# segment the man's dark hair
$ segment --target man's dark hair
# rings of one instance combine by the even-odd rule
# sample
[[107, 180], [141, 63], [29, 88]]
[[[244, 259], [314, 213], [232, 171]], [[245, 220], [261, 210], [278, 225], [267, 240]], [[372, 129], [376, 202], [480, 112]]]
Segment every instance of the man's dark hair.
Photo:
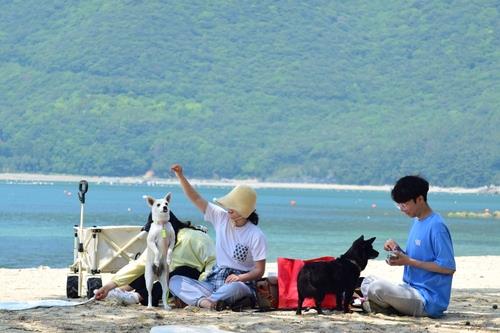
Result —
[[391, 192], [391, 196], [393, 200], [397, 203], [402, 203], [406, 202], [410, 200], [416, 200], [421, 194], [425, 202], [427, 202], [427, 194], [429, 190], [429, 184], [423, 177], [410, 175], [400, 178], [396, 183], [394, 187]]

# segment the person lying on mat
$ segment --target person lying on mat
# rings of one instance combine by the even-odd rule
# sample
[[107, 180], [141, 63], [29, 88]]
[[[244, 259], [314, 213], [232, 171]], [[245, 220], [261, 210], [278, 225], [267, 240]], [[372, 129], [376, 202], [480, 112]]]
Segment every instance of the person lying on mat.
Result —
[[186, 196], [204, 215], [204, 219], [213, 225], [216, 233], [216, 263], [205, 279], [194, 279], [180, 275], [172, 276], [169, 283], [170, 291], [185, 303], [189, 305], [218, 310], [223, 310], [228, 306], [232, 308], [244, 300], [255, 301], [255, 281], [261, 278], [265, 271], [267, 244], [264, 234], [258, 226], [258, 216], [255, 211], [256, 207], [256, 192], [248, 186], [242, 185], [237, 186], [225, 196], [215, 201], [216, 204], [210, 203], [198, 193], [184, 176], [182, 167], [175, 163], [170, 169], [175, 173]]
[[[206, 232], [181, 221], [170, 211], [170, 220], [176, 234], [176, 243], [172, 255], [172, 262], [170, 266], [170, 277], [180, 275], [195, 279], [204, 279], [215, 263], [215, 249], [213, 241]], [[148, 295], [144, 276], [146, 260], [146, 251], [144, 251], [138, 259], [130, 262], [116, 273], [108, 283], [95, 291], [95, 296], [96, 300], [102, 300], [108, 297], [113, 298], [128, 304], [140, 303], [147, 306], [148, 302]], [[153, 286], [152, 297], [152, 306], [158, 306], [162, 296], [162, 289], [160, 284], [157, 280]], [[149, 231], [149, 227], [152, 222], [151, 213], [143, 230]]]

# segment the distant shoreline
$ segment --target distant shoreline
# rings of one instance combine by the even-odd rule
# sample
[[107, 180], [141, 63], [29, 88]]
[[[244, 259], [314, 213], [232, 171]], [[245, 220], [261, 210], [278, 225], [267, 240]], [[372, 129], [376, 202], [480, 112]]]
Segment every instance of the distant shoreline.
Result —
[[[56, 182], [78, 182], [83, 179], [91, 183], [104, 184], [137, 185], [148, 185], [152, 186], [173, 185], [179, 184], [177, 180], [173, 178], [168, 178], [130, 177], [114, 177], [92, 176], [57, 174], [12, 173], [0, 173], [0, 181], [15, 182], [49, 183]], [[253, 179], [239, 180], [233, 179], [211, 180], [197, 179], [191, 178], [191, 183], [196, 186], [223, 187], [229, 187], [244, 183], [256, 188], [307, 189], [339, 190], [362, 191], [380, 191], [387, 192], [391, 190], [392, 185], [383, 185], [379, 186], [365, 185], [350, 185], [323, 183], [312, 183], [264, 182]], [[500, 194], [500, 186], [482, 186], [484, 187], [472, 188], [450, 187], [451, 188], [435, 187], [431, 187], [430, 192], [455, 193], [485, 193]]]

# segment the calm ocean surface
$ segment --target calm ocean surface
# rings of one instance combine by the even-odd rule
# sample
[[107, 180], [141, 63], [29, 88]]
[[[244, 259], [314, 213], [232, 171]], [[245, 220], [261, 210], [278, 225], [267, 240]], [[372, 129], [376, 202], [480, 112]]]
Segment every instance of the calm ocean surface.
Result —
[[[404, 246], [411, 221], [396, 209], [387, 192], [292, 189], [258, 189], [258, 211], [260, 218], [259, 225], [267, 236], [269, 248], [268, 261], [273, 262], [279, 257], [310, 258], [327, 255], [337, 256], [345, 252], [355, 238], [363, 234], [367, 237], [378, 237], [374, 245], [381, 253], [384, 240], [394, 238]], [[0, 268], [37, 267], [41, 265], [57, 268], [67, 267], [73, 263], [73, 226], [80, 223], [80, 203], [78, 199], [78, 183], [26, 184], [2, 182], [0, 186]], [[205, 224], [200, 213], [188, 202], [179, 186], [113, 185], [100, 185], [91, 183], [86, 198], [84, 218], [84, 227], [120, 225], [144, 225], [149, 209], [141, 195], [148, 194], [158, 198], [169, 192], [173, 192], [172, 209], [181, 220], [190, 220], [196, 224]], [[482, 211], [487, 208], [491, 211], [500, 210], [500, 196], [491, 194], [464, 194], [430, 193], [428, 200], [433, 209], [443, 215], [451, 231], [457, 256], [500, 255], [500, 219], [486, 218], [451, 218], [446, 216], [449, 211]], [[220, 197], [230, 189], [221, 187], [198, 187], [199, 192], [206, 198]], [[209, 232], [213, 237], [213, 229], [209, 226]], [[296, 205], [292, 206], [290, 201], [295, 201]]]

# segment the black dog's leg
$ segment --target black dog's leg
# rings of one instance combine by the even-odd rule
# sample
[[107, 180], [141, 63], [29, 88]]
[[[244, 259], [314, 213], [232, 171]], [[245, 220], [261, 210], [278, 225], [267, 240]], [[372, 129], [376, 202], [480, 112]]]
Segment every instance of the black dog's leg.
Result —
[[319, 294], [314, 298], [315, 300], [315, 301], [317, 313], [322, 315], [323, 313], [321, 307], [321, 303], [322, 303], [325, 296], [325, 294]]
[[304, 299], [304, 297], [303, 296], [299, 294], [298, 297], [298, 304], [296, 312], [296, 315], [301, 315], [302, 310], [302, 306]]
[[339, 292], [335, 294], [336, 296], [336, 306], [335, 310], [340, 311], [342, 311], [343, 307], [342, 308], [343, 302], [343, 298], [344, 300], [343, 293], [344, 292]]
[[344, 297], [344, 303], [343, 305], [344, 309], [344, 313], [348, 313], [352, 312], [350, 309], [350, 305], [352, 301], [354, 290], [355, 289], [351, 289], [351, 290], [346, 291]]

